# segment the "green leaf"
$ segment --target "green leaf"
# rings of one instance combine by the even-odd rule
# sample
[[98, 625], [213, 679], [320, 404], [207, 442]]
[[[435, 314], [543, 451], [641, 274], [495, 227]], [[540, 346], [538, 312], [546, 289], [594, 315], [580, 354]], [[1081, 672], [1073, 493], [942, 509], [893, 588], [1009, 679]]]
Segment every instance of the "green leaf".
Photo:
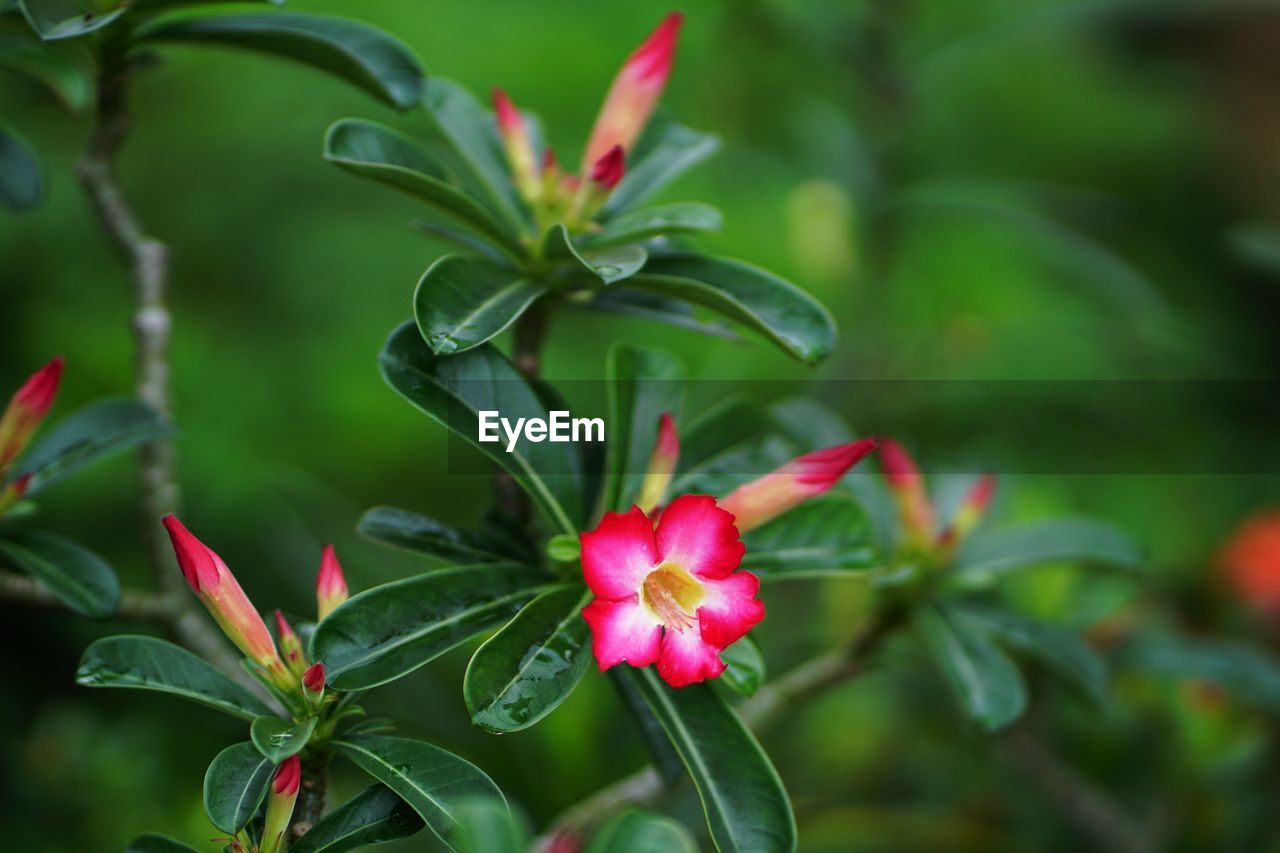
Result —
[[1272, 712], [1280, 712], [1280, 658], [1268, 649], [1233, 640], [1179, 636], [1171, 634], [1151, 634], [1128, 641], [1117, 653], [1114, 663], [1117, 667], [1179, 677], [1208, 680], [1231, 693]]
[[579, 560], [581, 553], [581, 545], [579, 537], [568, 534], [557, 534], [548, 540], [545, 549], [546, 555], [553, 561], [557, 563], [571, 563]]
[[757, 443], [770, 424], [759, 403], [743, 394], [725, 398], [696, 416], [682, 431], [679, 474], [674, 485], [677, 492], [683, 492], [705, 472], [718, 467], [720, 461], [745, 447]]
[[591, 596], [579, 583], [550, 589], [531, 601], [507, 624], [478, 649], [468, 665], [464, 681], [464, 696], [474, 724], [494, 733], [518, 731], [534, 725], [561, 704], [575, 688], [592, 661], [589, 629], [581, 613]]
[[502, 562], [515, 560], [533, 562], [533, 557], [516, 543], [505, 541], [483, 530], [463, 530], [451, 527], [429, 517], [406, 510], [382, 506], [367, 510], [357, 524], [357, 532], [378, 543], [434, 557], [452, 563]]
[[81, 112], [91, 103], [93, 96], [93, 81], [89, 69], [73, 52], [61, 50], [58, 46], [45, 44], [33, 38], [6, 36], [0, 38], [0, 68], [6, 68], [35, 80], [48, 88], [72, 112]]
[[1101, 655], [1089, 646], [1079, 635], [1058, 626], [1030, 619], [1002, 609], [965, 604], [950, 606], [962, 618], [972, 620], [1006, 647], [1020, 651], [1037, 660], [1097, 704], [1105, 702], [1108, 678], [1106, 664]]
[[264, 798], [275, 769], [273, 763], [260, 755], [252, 743], [242, 742], [226, 748], [213, 759], [205, 775], [203, 791], [205, 811], [211, 823], [220, 830], [235, 834], [252, 820]]
[[141, 43], [172, 42], [204, 43], [246, 49], [295, 60], [329, 73], [354, 85], [393, 107], [406, 110], [417, 104], [422, 97], [425, 73], [416, 55], [403, 43], [384, 31], [358, 21], [337, 17], [277, 11], [230, 12], [214, 9], [195, 9], [167, 14], [145, 23], [136, 30], [135, 39]]
[[548, 292], [547, 286], [503, 264], [475, 255], [454, 254], [441, 257], [427, 269], [418, 284], [414, 296], [414, 314], [422, 336], [435, 355], [451, 355], [471, 349], [488, 341], [506, 329], [527, 310], [534, 301]]
[[706, 204], [689, 202], [684, 202], [656, 206], [624, 214], [612, 219], [601, 231], [585, 236], [582, 241], [584, 246], [593, 248], [645, 241], [660, 236], [715, 231], [722, 227], [723, 218], [719, 210]]
[[120, 594], [119, 583], [113, 570], [101, 557], [76, 542], [52, 533], [20, 529], [0, 531], [0, 562], [33, 576], [42, 583], [61, 601], [74, 611], [92, 618], [104, 618], [115, 610]]
[[727, 666], [718, 680], [741, 695], [752, 696], [764, 682], [766, 675], [765, 661], [759, 649], [750, 636], [745, 636], [722, 651], [720, 656]]
[[774, 768], [760, 746], [726, 703], [705, 683], [674, 690], [662, 682], [653, 668], [635, 669], [627, 667], [623, 675], [632, 680], [662, 726], [687, 769], [698, 792], [712, 838], [720, 851], [791, 851], [796, 847], [796, 826], [788, 796]]
[[628, 287], [683, 300], [702, 306], [761, 334], [788, 354], [806, 363], [813, 364], [824, 358], [834, 346], [836, 335], [835, 323], [825, 308], [808, 294], [784, 279], [740, 261], [693, 254], [652, 256], [641, 273], [628, 280]]
[[144, 833], [134, 838], [125, 849], [125, 853], [198, 853], [195, 849], [183, 843], [158, 833]]
[[715, 136], [691, 129], [658, 115], [652, 118], [637, 142], [634, 155], [629, 158], [627, 173], [611, 194], [599, 218], [604, 221], [642, 202], [671, 182], [718, 151], [721, 141]]
[[20, 7], [31, 26], [41, 38], [47, 41], [76, 37], [90, 33], [108, 25], [127, 10], [123, 4], [112, 10], [100, 12], [98, 4], [92, 0], [21, 0]]
[[1111, 566], [1124, 569], [1137, 569], [1143, 564], [1143, 552], [1127, 535], [1106, 523], [1085, 519], [1057, 519], [1003, 530], [977, 532], [962, 544], [953, 564], [952, 574], [960, 581], [983, 582], [1000, 573], [1051, 562], [1079, 562]]
[[637, 730], [639, 736], [665, 788], [672, 788], [684, 780], [687, 775], [683, 761], [657, 718], [640, 691], [637, 680], [625, 671], [627, 667], [614, 667], [606, 673]]
[[35, 153], [27, 143], [13, 131], [0, 125], [0, 206], [13, 213], [23, 213], [38, 207], [44, 199], [45, 191], [40, 164]]
[[419, 218], [412, 221], [411, 225], [430, 238], [451, 244], [455, 247], [499, 261], [505, 261], [509, 256], [507, 250], [500, 250], [490, 243], [487, 237], [480, 236], [460, 227], [456, 227], [447, 222], [438, 222], [428, 218]]
[[809, 501], [743, 536], [746, 552], [741, 567], [755, 573], [764, 581], [819, 577], [864, 571], [882, 564], [874, 542], [870, 523], [861, 507], [845, 495], [829, 494]]
[[698, 853], [698, 845], [681, 824], [669, 818], [636, 809], [628, 809], [605, 823], [593, 837], [585, 849], [585, 853]]
[[338, 853], [414, 835], [425, 825], [422, 819], [396, 792], [381, 784], [376, 784], [365, 789], [344, 804], [323, 817], [305, 834], [288, 848], [289, 853]]
[[574, 295], [589, 297], [584, 300], [571, 300], [563, 303], [564, 307], [603, 312], [655, 321], [704, 334], [730, 340], [739, 340], [739, 336], [726, 323], [701, 321], [695, 315], [692, 307], [685, 302], [639, 291], [629, 291], [621, 287], [588, 291], [580, 291]]
[[450, 837], [450, 845], [459, 853], [524, 853], [528, 850], [526, 833], [520, 823], [503, 804], [492, 800], [480, 800], [462, 803], [454, 812], [458, 825]]
[[98, 401], [78, 410], [60, 421], [39, 439], [35, 446], [19, 461], [16, 470], [32, 475], [26, 495], [32, 495], [80, 469], [92, 463], [172, 434], [172, 426], [152, 408], [139, 400], [122, 398]]
[[325, 135], [324, 158], [352, 174], [373, 180], [414, 197], [451, 221], [478, 235], [487, 243], [518, 260], [526, 253], [509, 225], [462, 190], [449, 183], [447, 174], [434, 157], [415, 141], [387, 126], [359, 119], [343, 119], [330, 126]]
[[491, 799], [505, 805], [505, 798], [492, 780], [475, 765], [445, 750], [424, 742], [405, 738], [373, 735], [334, 740], [334, 749], [396, 793], [418, 813], [437, 836], [448, 844], [458, 825], [455, 814], [464, 803], [481, 799]]
[[495, 563], [443, 569], [378, 586], [354, 596], [328, 615], [317, 627], [311, 642], [311, 660], [324, 661], [330, 687], [343, 691], [377, 686], [397, 679], [482, 632], [510, 619], [524, 603], [552, 586], [548, 576], [528, 565]]
[[684, 390], [685, 369], [682, 361], [665, 350], [639, 347], [618, 341], [608, 351], [606, 370], [609, 415], [608, 422], [612, 428], [606, 447], [608, 479], [605, 508], [621, 512], [629, 507], [641, 484], [659, 432], [659, 415], [664, 412], [679, 416]]
[[306, 746], [316, 726], [317, 718], [309, 717], [298, 724], [275, 716], [261, 716], [254, 720], [251, 726], [251, 741], [260, 754], [274, 764], [279, 764], [289, 757], [296, 754]]
[[152, 637], [136, 635], [118, 635], [97, 640], [88, 647], [80, 658], [75, 681], [84, 686], [150, 690], [182, 697], [251, 721], [260, 716], [273, 714], [271, 708], [258, 697], [194, 654], [169, 642]]
[[1027, 699], [1025, 683], [1013, 662], [1003, 653], [991, 638], [971, 621], [962, 619], [938, 606], [926, 602], [914, 610], [914, 621], [934, 658], [969, 716], [990, 731], [995, 731], [1016, 720], [1025, 708]]
[[542, 254], [546, 259], [570, 261], [598, 278], [607, 285], [633, 276], [643, 267], [648, 257], [646, 250], [638, 245], [626, 245], [585, 249], [576, 248], [565, 225], [557, 223], [549, 229], [543, 241]]
[[478, 442], [478, 411], [497, 411], [512, 422], [519, 418], [548, 418], [548, 407], [504, 355], [491, 346], [483, 346], [446, 359], [434, 355], [423, 340], [415, 324], [410, 321], [393, 331], [379, 357], [383, 377], [404, 399], [497, 462], [532, 497], [535, 505], [558, 532], [576, 534], [583, 515], [579, 458], [574, 444], [520, 440], [511, 453], [506, 452], [506, 442], [484, 443]]

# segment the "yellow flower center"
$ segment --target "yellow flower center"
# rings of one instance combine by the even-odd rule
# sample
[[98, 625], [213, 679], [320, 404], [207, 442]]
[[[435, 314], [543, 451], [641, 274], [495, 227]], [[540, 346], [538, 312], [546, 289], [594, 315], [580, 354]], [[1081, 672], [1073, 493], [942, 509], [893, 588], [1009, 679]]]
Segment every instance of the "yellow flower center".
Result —
[[681, 632], [694, 625], [696, 611], [705, 596], [704, 587], [696, 578], [683, 568], [673, 563], [662, 563], [645, 578], [641, 588], [641, 601], [667, 627]]

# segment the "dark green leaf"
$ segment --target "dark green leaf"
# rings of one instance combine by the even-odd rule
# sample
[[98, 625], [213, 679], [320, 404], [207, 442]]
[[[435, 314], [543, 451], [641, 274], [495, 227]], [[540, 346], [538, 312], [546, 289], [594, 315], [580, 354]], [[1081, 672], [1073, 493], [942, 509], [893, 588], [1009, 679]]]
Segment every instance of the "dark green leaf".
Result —
[[486, 443], [478, 442], [478, 411], [496, 411], [513, 422], [519, 418], [548, 418], [548, 407], [504, 355], [491, 346], [483, 346], [455, 356], [442, 358], [431, 353], [414, 323], [405, 323], [392, 333], [379, 357], [382, 374], [393, 389], [420, 410], [480, 450], [508, 472], [533, 499], [535, 505], [558, 532], [577, 534], [577, 521], [583, 517], [579, 459], [575, 445], [568, 443], [519, 441], [513, 452], [506, 452], [506, 442]]
[[505, 261], [509, 255], [504, 251], [500, 251], [486, 238], [460, 227], [456, 227], [446, 222], [437, 222], [427, 218], [414, 219], [412, 225], [430, 238], [446, 242], [458, 248], [499, 261]]
[[982, 582], [999, 573], [1051, 562], [1078, 562], [1132, 569], [1140, 567], [1143, 561], [1142, 551], [1127, 535], [1106, 523], [1084, 519], [1057, 519], [1003, 530], [977, 532], [962, 545], [953, 563], [953, 574], [961, 581]]
[[273, 716], [263, 716], [254, 720], [251, 726], [251, 741], [260, 754], [274, 764], [279, 764], [305, 747], [314, 731], [317, 721], [316, 717], [309, 717], [300, 723], [296, 723]]
[[353, 736], [359, 734], [384, 733], [392, 731], [396, 728], [394, 721], [388, 718], [369, 718], [358, 721], [343, 731], [344, 736]]
[[0, 531], [0, 562], [33, 576], [46, 586], [58, 599], [77, 612], [92, 618], [104, 618], [115, 610], [120, 594], [119, 583], [113, 570], [101, 557], [75, 542], [55, 534], [40, 531], [19, 529]]
[[600, 231], [584, 237], [583, 244], [593, 248], [645, 241], [663, 235], [701, 232], [718, 230], [723, 225], [723, 217], [716, 208], [700, 203], [683, 202], [663, 205], [623, 214], [613, 219]]
[[77, 683], [86, 686], [152, 690], [175, 695], [207, 705], [247, 720], [272, 714], [271, 708], [255, 695], [192, 653], [171, 643], [153, 637], [129, 635], [102, 638], [92, 643], [82, 655], [76, 674]]
[[698, 845], [683, 827], [672, 819], [644, 811], [629, 809], [616, 816], [601, 827], [586, 847], [585, 853], [697, 853]]
[[687, 491], [690, 484], [698, 479], [703, 472], [716, 468], [721, 460], [743, 448], [757, 443], [770, 425], [759, 403], [743, 395], [725, 398], [693, 419], [682, 432], [679, 472], [675, 485], [676, 492]]
[[453, 563], [499, 562], [515, 560], [533, 562], [533, 557], [516, 543], [503, 540], [483, 530], [463, 530], [451, 527], [431, 518], [406, 510], [389, 507], [374, 507], [367, 511], [358, 522], [357, 531], [364, 536], [382, 544], [434, 557]]
[[100, 12], [98, 5], [94, 0], [21, 0], [20, 6], [32, 28], [45, 40], [54, 40], [81, 36], [106, 26], [123, 14], [126, 8], [123, 4], [115, 9]]
[[696, 332], [730, 340], [739, 340], [739, 336], [727, 324], [720, 322], [707, 322], [697, 319], [691, 306], [683, 301], [619, 287], [590, 291], [582, 291], [574, 295], [590, 297], [583, 301], [572, 300], [564, 303], [565, 307], [599, 311], [660, 322]]
[[1203, 637], [1188, 637], [1166, 634], [1138, 637], [1122, 646], [1115, 659], [1115, 666], [1159, 674], [1211, 681], [1227, 691], [1272, 712], [1280, 712], [1280, 659], [1270, 650], [1238, 641]]
[[580, 613], [591, 597], [578, 583], [548, 590], [529, 603], [506, 625], [480, 647], [469, 662], [464, 681], [464, 696], [474, 724], [496, 733], [518, 731], [533, 725], [559, 706], [571, 693], [589, 666], [592, 658], [589, 628]]
[[43, 202], [45, 191], [41, 168], [35, 153], [25, 141], [14, 132], [0, 125], [0, 206], [13, 213], [24, 213], [37, 207]]
[[1027, 699], [1025, 683], [1016, 667], [988, 635], [973, 623], [928, 602], [917, 607], [914, 613], [914, 620], [931, 653], [969, 716], [990, 731], [994, 731], [1016, 720], [1025, 708]]
[[685, 779], [687, 775], [683, 761], [675, 749], [662, 726], [640, 691], [637, 680], [621, 667], [614, 667], [606, 673], [634, 724], [653, 765], [666, 788], [672, 788]]
[[664, 412], [679, 416], [684, 390], [685, 369], [681, 361], [671, 353], [659, 349], [638, 347], [616, 342], [609, 350], [606, 366], [611, 432], [608, 439], [606, 469], [609, 475], [605, 507], [620, 512], [630, 506], [642, 481], [658, 435], [660, 414]]
[[472, 637], [511, 618], [523, 604], [550, 587], [550, 578], [528, 565], [496, 563], [443, 569], [385, 584], [355, 595], [326, 617], [317, 627], [311, 642], [311, 659], [325, 662], [328, 686], [341, 691], [374, 687], [399, 678]]
[[197, 853], [196, 849], [171, 838], [157, 833], [145, 833], [134, 838], [125, 849], [125, 853]]
[[425, 825], [422, 819], [396, 792], [381, 784], [376, 784], [367, 788], [320, 820], [304, 835], [288, 848], [289, 853], [338, 853], [414, 835]]
[[490, 778], [475, 765], [445, 750], [424, 742], [406, 738], [372, 735], [335, 740], [334, 749], [396, 793], [418, 813], [437, 836], [447, 843], [458, 825], [454, 814], [460, 806], [473, 800], [490, 799], [505, 805], [505, 798]]
[[586, 249], [580, 249], [575, 246], [566, 227], [562, 224], [555, 224], [548, 231], [543, 242], [542, 255], [549, 260], [567, 260], [597, 277], [606, 285], [634, 276], [643, 266], [649, 256], [643, 247], [635, 245], [625, 245]]
[[146, 23], [136, 29], [135, 38], [141, 42], [183, 42], [206, 43], [246, 49], [288, 58], [320, 69], [347, 81], [393, 107], [406, 111], [422, 98], [425, 74], [419, 60], [409, 48], [388, 33], [366, 24], [345, 18], [288, 12], [227, 12], [215, 9], [198, 9], [167, 14]]
[[600, 217], [604, 221], [644, 201], [669, 183], [719, 150], [720, 141], [717, 137], [682, 126], [659, 115], [652, 118], [636, 144], [634, 155], [629, 158], [627, 173], [611, 194]]
[[207, 770], [204, 781], [204, 806], [211, 823], [223, 832], [236, 833], [252, 820], [264, 798], [275, 769], [273, 763], [260, 755], [252, 743], [242, 742], [226, 748], [215, 757]]
[[770, 273], [739, 261], [692, 254], [654, 255], [640, 273], [628, 280], [628, 287], [683, 300], [702, 306], [761, 334], [790, 355], [809, 364], [817, 363], [828, 354], [835, 343], [836, 329], [833, 319], [824, 307], [798, 287]]
[[764, 682], [766, 675], [766, 669], [764, 659], [754, 641], [747, 635], [721, 651], [721, 659], [726, 663], [726, 668], [718, 680], [743, 696], [752, 696]]
[[502, 803], [490, 799], [463, 803], [454, 811], [458, 825], [450, 837], [450, 845], [459, 853], [524, 853], [528, 850], [526, 833], [520, 823]]
[[654, 668], [634, 669], [627, 667], [623, 675], [633, 680], [682, 759], [699, 794], [712, 839], [720, 851], [788, 851], [796, 849], [796, 826], [787, 793], [767, 756], [730, 707], [705, 683], [674, 690], [661, 681]]
[[861, 571], [881, 565], [874, 543], [870, 523], [860, 506], [848, 497], [837, 494], [828, 494], [808, 502], [744, 535], [743, 540], [747, 548], [741, 567], [756, 573], [763, 581], [838, 575]]
[[111, 399], [96, 402], [78, 410], [60, 421], [39, 439], [35, 446], [17, 463], [16, 470], [32, 475], [26, 494], [32, 495], [89, 464], [171, 434], [172, 428], [154, 409], [137, 399]]
[[545, 285], [493, 260], [473, 255], [454, 254], [440, 258], [430, 266], [419, 281], [414, 297], [414, 314], [422, 336], [435, 355], [450, 355], [471, 349], [488, 341], [506, 329], [527, 310], [534, 301], [548, 292]]
[[58, 46], [45, 44], [30, 37], [0, 36], [0, 68], [6, 68], [36, 80], [48, 88], [71, 111], [80, 112], [92, 102], [93, 84], [90, 70], [73, 52], [61, 50]]

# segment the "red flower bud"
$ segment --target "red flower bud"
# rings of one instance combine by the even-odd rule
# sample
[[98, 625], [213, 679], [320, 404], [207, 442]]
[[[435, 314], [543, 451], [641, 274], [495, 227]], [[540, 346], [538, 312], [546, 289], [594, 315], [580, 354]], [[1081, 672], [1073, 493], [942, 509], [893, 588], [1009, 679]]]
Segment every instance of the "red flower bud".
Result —
[[945, 547], [953, 547], [974, 529], [984, 516], [993, 496], [996, 484], [995, 476], [985, 473], [976, 482], [961, 501], [950, 523], [940, 536], [939, 543]]
[[300, 639], [278, 608], [274, 613], [277, 629], [277, 637], [281, 654], [286, 664], [293, 673], [300, 677], [307, 666], [307, 659]]
[[927, 544], [933, 540], [935, 527], [934, 510], [927, 493], [923, 477], [911, 456], [894, 440], [886, 438], [881, 441], [880, 461], [888, 486], [893, 493], [898, 506], [900, 520], [907, 539], [917, 545]]
[[615, 145], [593, 164], [590, 175], [592, 181], [606, 190], [612, 190], [621, 180], [625, 173], [625, 153], [621, 145]]
[[57, 392], [65, 360], [59, 355], [30, 377], [13, 396], [0, 419], [0, 472], [4, 471], [8, 466], [22, 451], [52, 405]]
[[720, 502], [720, 506], [734, 515], [740, 533], [759, 526], [834, 486], [851, 467], [877, 448], [876, 440], [867, 438], [816, 451], [800, 456], [761, 478], [737, 488]]
[[325, 670], [323, 662], [317, 662], [311, 666], [303, 673], [302, 682], [304, 689], [311, 693], [319, 693], [323, 691], [325, 686]]
[[527, 201], [535, 201], [541, 193], [541, 184], [537, 171], [535, 152], [522, 116], [512, 101], [502, 89], [494, 88], [493, 93], [493, 103], [499, 129], [515, 184]]
[[348, 590], [343, 573], [332, 545], [326, 545], [323, 550], [321, 564], [317, 578], [318, 619], [322, 619], [348, 598]]
[[272, 792], [276, 795], [287, 795], [296, 794], [299, 788], [301, 779], [300, 762], [298, 756], [294, 755], [285, 760], [278, 768], [272, 784]]
[[663, 413], [659, 420], [659, 432], [636, 503], [646, 514], [659, 506], [664, 500], [676, 469], [679, 453], [679, 440], [674, 421], [670, 413]]
[[284, 836], [293, 812], [301, 782], [301, 771], [300, 760], [296, 754], [288, 758], [277, 768], [267, 800], [267, 807], [259, 853], [280, 853], [284, 847]]
[[1251, 607], [1271, 615], [1280, 615], [1280, 510], [1269, 510], [1248, 520], [1234, 533], [1220, 552], [1216, 561], [1229, 587], [1239, 599]]

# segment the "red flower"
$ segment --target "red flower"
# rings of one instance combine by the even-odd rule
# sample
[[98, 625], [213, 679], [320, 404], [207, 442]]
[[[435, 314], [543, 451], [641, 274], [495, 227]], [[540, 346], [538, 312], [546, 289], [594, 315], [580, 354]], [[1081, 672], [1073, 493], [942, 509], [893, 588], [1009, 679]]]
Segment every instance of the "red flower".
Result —
[[0, 419], [0, 474], [20, 454], [52, 405], [57, 392], [65, 360], [59, 355], [30, 377], [13, 396]]
[[327, 545], [323, 548], [321, 565], [317, 577], [317, 590], [318, 620], [322, 620], [331, 612], [348, 598], [348, 590], [343, 573], [332, 545]]
[[580, 535], [585, 580], [596, 597], [582, 612], [593, 632], [593, 651], [602, 671], [623, 662], [639, 668], [657, 662], [658, 673], [672, 686], [680, 687], [717, 676], [726, 668], [718, 653], [743, 636], [764, 617], [764, 605], [756, 597], [760, 581], [749, 572], [736, 570], [744, 553], [732, 516], [708, 496], [685, 495], [675, 499], [664, 509], [656, 532], [650, 519], [636, 506], [626, 513], [607, 513], [594, 531]]
[[1256, 609], [1280, 615], [1280, 510], [1270, 510], [1247, 520], [1232, 536], [1220, 552], [1217, 561], [1221, 571], [1230, 587], [1240, 599]]
[[800, 456], [761, 478], [737, 488], [721, 501], [721, 506], [733, 515], [739, 530], [744, 532], [759, 526], [834, 486], [853, 465], [876, 449], [876, 440], [867, 438], [816, 451]]

